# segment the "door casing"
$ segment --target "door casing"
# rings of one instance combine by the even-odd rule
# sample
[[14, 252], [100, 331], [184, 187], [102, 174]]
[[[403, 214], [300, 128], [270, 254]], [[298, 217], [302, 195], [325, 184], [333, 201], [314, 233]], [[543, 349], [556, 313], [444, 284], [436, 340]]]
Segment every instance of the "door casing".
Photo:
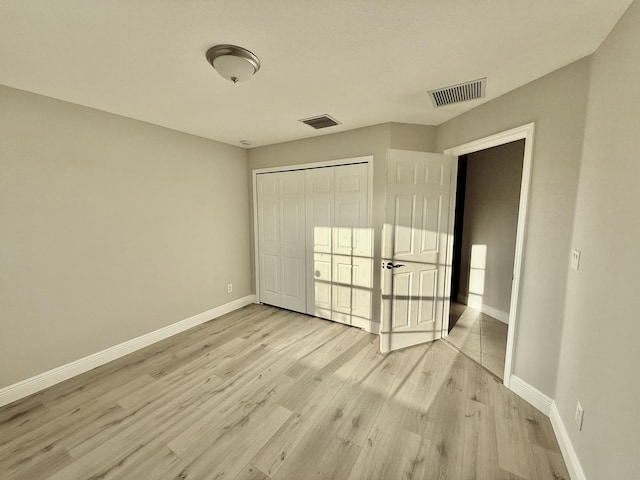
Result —
[[[460, 156], [523, 139], [525, 143], [516, 236], [516, 244], [514, 261], [513, 276], [509, 314], [508, 329], [503, 380], [504, 385], [509, 388], [512, 375], [515, 352], [515, 337], [517, 329], [519, 298], [521, 283], [521, 271], [524, 254], [524, 243], [527, 221], [528, 205], [535, 124], [530, 123], [446, 149], [443, 153], [454, 156]], [[453, 224], [455, 213], [455, 200], [456, 188], [455, 179], [452, 179], [451, 197], [452, 204], [450, 220]], [[453, 259], [453, 251], [447, 259], [448, 265]], [[444, 319], [448, 320], [448, 310]], [[449, 277], [448, 284], [449, 289], [451, 280]]]

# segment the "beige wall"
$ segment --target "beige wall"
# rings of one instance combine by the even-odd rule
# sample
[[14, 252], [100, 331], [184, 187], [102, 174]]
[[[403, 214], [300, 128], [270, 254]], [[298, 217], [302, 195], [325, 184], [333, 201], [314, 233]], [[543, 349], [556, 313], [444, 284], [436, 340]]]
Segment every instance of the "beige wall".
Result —
[[[636, 0], [593, 57], [584, 144], [573, 236], [573, 247], [582, 251], [579, 271], [569, 271], [564, 327], [555, 400], [589, 480], [637, 478], [640, 470], [638, 451], [640, 444], [640, 414], [638, 410], [640, 387], [638, 380], [640, 327], [638, 291], [640, 284], [640, 93], [638, 87], [640, 75], [640, 3]], [[581, 402], [585, 410], [583, 431], [579, 432], [573, 421], [577, 401]]]
[[[5, 87], [0, 87], [0, 293], [1, 317], [0, 350], [0, 388], [173, 323], [251, 293], [249, 253], [249, 217], [246, 152], [241, 149], [121, 117]], [[226, 283], [234, 283], [234, 293], [226, 294]]]
[[469, 299], [471, 306], [476, 301], [485, 306], [498, 310], [507, 316], [509, 311], [517, 226], [524, 148], [524, 139], [470, 154], [468, 158], [461, 257], [460, 286], [460, 293], [468, 297], [472, 245], [486, 245], [486, 256], [484, 268], [480, 273], [483, 278], [482, 287], [474, 285], [475, 291]]
[[562, 327], [566, 281], [576, 192], [583, 137], [590, 59], [583, 59], [474, 109], [437, 127], [436, 134], [437, 152], [458, 145], [518, 126], [535, 122], [530, 192], [517, 329], [514, 374], [553, 398]]
[[[250, 149], [248, 153], [250, 170], [272, 167], [310, 163], [364, 156], [373, 156], [373, 213], [375, 265], [379, 265], [381, 248], [381, 231], [385, 213], [386, 157], [386, 150], [390, 148], [424, 151], [433, 151], [435, 147], [435, 127], [419, 125], [388, 123], [317, 137]], [[374, 267], [373, 304], [373, 320], [379, 323], [380, 315], [380, 270]]]
[[390, 123], [390, 148], [416, 151], [431, 152], [435, 151], [435, 136], [436, 128], [431, 126], [418, 125], [395, 123]]

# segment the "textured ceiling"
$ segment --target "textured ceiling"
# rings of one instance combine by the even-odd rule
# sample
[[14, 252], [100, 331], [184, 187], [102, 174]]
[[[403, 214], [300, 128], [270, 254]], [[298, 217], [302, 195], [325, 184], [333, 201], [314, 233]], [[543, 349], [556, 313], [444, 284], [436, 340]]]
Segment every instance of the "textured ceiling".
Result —
[[[435, 125], [594, 52], [627, 8], [632, 0], [297, 0], [56, 0], [0, 0], [0, 84], [10, 86], [236, 145], [244, 138], [258, 146], [387, 122], [398, 122]], [[204, 58], [208, 47], [222, 43], [238, 44], [256, 53], [262, 62], [261, 70], [249, 81], [235, 85], [219, 76]], [[435, 109], [427, 94], [428, 90], [487, 76], [487, 98]], [[327, 112], [343, 124], [317, 132], [296, 120]]]

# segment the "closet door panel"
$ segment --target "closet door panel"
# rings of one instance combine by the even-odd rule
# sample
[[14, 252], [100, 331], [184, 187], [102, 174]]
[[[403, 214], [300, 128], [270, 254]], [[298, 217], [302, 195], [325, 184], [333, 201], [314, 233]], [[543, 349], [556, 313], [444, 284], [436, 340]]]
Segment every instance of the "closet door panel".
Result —
[[334, 230], [334, 297], [333, 306], [335, 314], [335, 320], [361, 327], [366, 325], [371, 320], [372, 300], [373, 256], [372, 230], [369, 224], [369, 208], [368, 164], [359, 164], [335, 168], [335, 202], [336, 218]]
[[280, 270], [282, 274], [282, 292], [280, 304], [281, 307], [300, 312], [306, 312], [306, 280], [305, 249], [306, 243], [305, 220], [305, 182], [303, 170], [277, 173], [280, 178], [280, 188], [281, 228], [280, 232], [281, 242], [281, 261]]
[[305, 231], [304, 176], [303, 172], [279, 172], [257, 175], [258, 225], [258, 247], [260, 278], [260, 300], [264, 303], [305, 313], [306, 305], [306, 295], [305, 280], [306, 276], [305, 253], [306, 235]]
[[279, 180], [276, 175], [258, 175], [257, 180], [258, 209], [259, 270], [260, 274], [261, 302], [276, 305], [280, 304], [281, 290], [280, 253], [280, 219]]
[[306, 201], [307, 263], [308, 267], [307, 280], [307, 313], [319, 317], [332, 319], [331, 297], [332, 265], [331, 260], [333, 244], [334, 204], [334, 176], [333, 167], [305, 170]]
[[353, 296], [352, 310], [351, 312], [354, 317], [370, 320], [372, 311], [372, 294], [373, 264], [372, 259], [354, 256], [352, 260]]

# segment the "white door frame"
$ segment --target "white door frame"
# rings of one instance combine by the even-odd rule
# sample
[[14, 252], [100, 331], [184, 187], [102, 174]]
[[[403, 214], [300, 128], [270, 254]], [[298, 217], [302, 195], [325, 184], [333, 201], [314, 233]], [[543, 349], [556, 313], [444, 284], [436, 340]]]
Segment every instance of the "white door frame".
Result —
[[[368, 180], [369, 184], [368, 195], [368, 223], [374, 228], [372, 223], [373, 201], [373, 155], [309, 163], [255, 169], [251, 171], [252, 181], [253, 203], [253, 227], [254, 249], [254, 274], [256, 290], [255, 298], [257, 303], [261, 303], [260, 292], [259, 248], [258, 235], [257, 182], [257, 175], [259, 174], [298, 170], [303, 170], [317, 168], [349, 165], [353, 164], [364, 163], [368, 163]], [[372, 247], [375, 253], [375, 243]]]
[[[521, 270], [524, 252], [524, 243], [528, 205], [534, 133], [534, 122], [444, 150], [445, 154], [459, 156], [471, 153], [523, 139], [525, 140], [524, 157], [523, 162], [515, 250], [512, 287], [509, 312], [508, 329], [503, 380], [504, 386], [509, 387], [513, 368], [515, 336], [516, 332], [518, 315], [519, 294], [521, 283]], [[451, 223], [455, 217], [456, 178], [452, 178], [452, 194]], [[452, 250], [448, 251], [447, 265], [452, 265]]]

